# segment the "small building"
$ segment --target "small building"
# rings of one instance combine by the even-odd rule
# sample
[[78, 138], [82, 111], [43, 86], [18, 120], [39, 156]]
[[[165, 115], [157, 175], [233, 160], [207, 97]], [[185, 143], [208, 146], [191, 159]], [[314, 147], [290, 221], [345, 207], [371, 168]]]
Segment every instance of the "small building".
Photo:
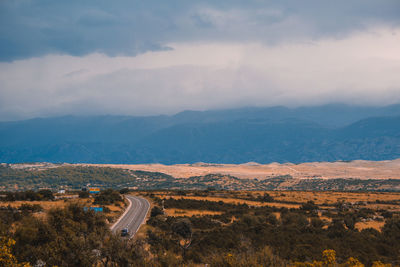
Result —
[[92, 194], [99, 194], [100, 192], [100, 188], [96, 188], [92, 187], [93, 188], [89, 188], [89, 193]]

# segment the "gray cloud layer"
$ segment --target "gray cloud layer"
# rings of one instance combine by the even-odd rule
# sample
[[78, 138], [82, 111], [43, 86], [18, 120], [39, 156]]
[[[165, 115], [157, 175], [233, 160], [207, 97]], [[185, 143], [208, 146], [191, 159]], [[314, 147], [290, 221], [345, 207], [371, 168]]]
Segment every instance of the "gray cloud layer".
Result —
[[3, 0], [0, 4], [0, 120], [7, 120], [69, 114], [152, 114], [177, 112], [184, 109], [206, 109], [243, 106], [285, 105], [289, 106], [312, 105], [339, 102], [362, 105], [386, 105], [400, 102], [400, 0], [351, 0], [323, 1], [319, 0], [245, 1], [226, 0], [212, 1], [160, 0], [156, 1], [108, 0], [87, 1]]
[[226, 107], [257, 105], [286, 105], [291, 106], [323, 104], [333, 102], [363, 105], [386, 105], [400, 102], [400, 28], [390, 30], [379, 28], [350, 36], [344, 39], [323, 39], [310, 43], [302, 42], [268, 46], [261, 43], [198, 43], [170, 43], [172, 50], [148, 52], [134, 57], [125, 56], [113, 57], [102, 54], [93, 54], [81, 57], [55, 55], [0, 64], [0, 119], [70, 114], [152, 114], [177, 112], [184, 109], [210, 109]]
[[181, 41], [257, 41], [271, 44], [302, 39], [306, 40], [329, 36], [342, 36], [375, 24], [400, 25], [400, 2], [396, 0], [344, 0], [330, 1], [312, 0], [298, 1], [294, 0], [270, 1], [249, 0], [245, 1], [224, 0], [212, 1], [159, 0], [151, 1], [131, 0], [111, 1], [107, 0], [89, 1], [82, 0], [64, 1], [32, 0], [2, 0], [0, 4], [0, 60], [6, 61], [50, 54], [66, 54], [79, 56], [99, 52], [109, 55], [134, 55], [147, 51], [166, 49], [166, 43]]

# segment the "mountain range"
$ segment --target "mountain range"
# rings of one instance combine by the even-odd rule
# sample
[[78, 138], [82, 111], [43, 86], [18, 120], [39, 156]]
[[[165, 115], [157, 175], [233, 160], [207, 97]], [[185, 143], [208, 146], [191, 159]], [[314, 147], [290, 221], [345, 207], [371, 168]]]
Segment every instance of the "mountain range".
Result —
[[235, 163], [256, 162], [260, 163], [281, 162], [289, 162], [296, 163], [314, 161], [345, 161], [358, 159], [373, 160], [384, 160], [400, 158], [400, 105], [381, 107], [360, 107], [335, 104], [321, 106], [293, 108], [282, 107], [248, 108], [202, 111], [185, 111], [175, 115], [145, 116], [69, 116], [46, 118], [38, 118], [20, 121], [0, 122], [0, 162], [9, 163], [30, 162], [111, 163], [157, 163], [170, 164], [204, 162]]

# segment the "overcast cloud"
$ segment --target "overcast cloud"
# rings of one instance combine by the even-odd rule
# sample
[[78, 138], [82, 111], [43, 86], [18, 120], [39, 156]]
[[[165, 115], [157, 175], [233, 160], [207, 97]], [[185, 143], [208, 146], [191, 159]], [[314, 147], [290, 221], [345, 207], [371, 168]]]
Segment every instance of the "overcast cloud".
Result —
[[12, 120], [39, 116], [105, 114], [123, 114], [132, 115], [172, 113], [187, 109], [210, 109], [227, 107], [284, 105], [288, 106], [315, 105], [336, 102], [361, 105], [384, 105], [400, 103], [400, 4], [399, 0], [307, 1], [175, 1], [55, 1], [5, 0], [0, 2], [0, 120]]

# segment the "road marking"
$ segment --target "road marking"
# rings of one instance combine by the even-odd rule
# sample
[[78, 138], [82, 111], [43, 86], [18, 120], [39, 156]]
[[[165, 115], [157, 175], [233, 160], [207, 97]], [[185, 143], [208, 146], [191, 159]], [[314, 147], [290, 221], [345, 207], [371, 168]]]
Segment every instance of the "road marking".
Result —
[[124, 195], [124, 199], [125, 198], [128, 200], [129, 204], [128, 206], [124, 212], [118, 220], [111, 226], [111, 230], [113, 230], [115, 227], [121, 220], [129, 211], [132, 205], [132, 201], [128, 198], [127, 199]]
[[[140, 227], [144, 222], [147, 216], [150, 207], [150, 203], [145, 198], [133, 196], [126, 196], [125, 198], [129, 200], [129, 205], [123, 214], [111, 228], [111, 230], [115, 233], [118, 228], [131, 228], [136, 229], [132, 233], [129, 239], [133, 238], [140, 228]], [[143, 217], [142, 221], [140, 222], [136, 219], [140, 219], [141, 215]], [[130, 227], [134, 221], [133, 227]], [[123, 225], [128, 225], [125, 227]]]
[[148, 207], [145, 215], [142, 221], [138, 227], [135, 233], [136, 234], [140, 228], [140, 227], [144, 222], [146, 218], [147, 213], [150, 207], [150, 203], [146, 200], [148, 199], [144, 199]]

